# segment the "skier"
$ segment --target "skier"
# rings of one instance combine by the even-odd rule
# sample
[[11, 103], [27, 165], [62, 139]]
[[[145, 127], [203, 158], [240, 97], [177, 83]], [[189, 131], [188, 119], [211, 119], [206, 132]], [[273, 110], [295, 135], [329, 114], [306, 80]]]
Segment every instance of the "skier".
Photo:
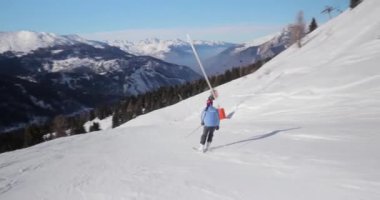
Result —
[[214, 97], [210, 96], [207, 101], [207, 105], [201, 116], [201, 125], [204, 126], [203, 133], [201, 137], [200, 145], [199, 150], [203, 152], [207, 151], [212, 141], [214, 131], [219, 129], [220, 120], [219, 117], [218, 110], [214, 107], [213, 106], [213, 101]]

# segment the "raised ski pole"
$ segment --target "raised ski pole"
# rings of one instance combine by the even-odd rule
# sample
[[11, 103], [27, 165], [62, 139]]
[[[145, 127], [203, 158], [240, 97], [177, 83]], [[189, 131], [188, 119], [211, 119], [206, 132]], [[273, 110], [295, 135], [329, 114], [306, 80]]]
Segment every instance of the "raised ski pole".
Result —
[[200, 67], [206, 81], [211, 91], [212, 96], [213, 96], [217, 103], [218, 111], [220, 119], [224, 119], [226, 118], [224, 109], [222, 107], [221, 109], [217, 100], [217, 96], [214, 89], [212, 87], [210, 83], [207, 75], [204, 69], [202, 62], [201, 62], [198, 54], [193, 44], [192, 38], [191, 40], [189, 33], [188, 35], [187, 33], [187, 37], [188, 41], [189, 42], [193, 52]]
[[201, 62], [198, 54], [193, 44], [193, 42], [191, 38], [190, 39], [190, 35], [187, 34], [187, 36], [188, 42], [189, 42], [193, 52], [200, 67], [206, 81], [211, 91], [212, 96], [213, 94], [214, 99], [216, 99], [216, 95], [215, 92], [210, 83], [207, 75]]

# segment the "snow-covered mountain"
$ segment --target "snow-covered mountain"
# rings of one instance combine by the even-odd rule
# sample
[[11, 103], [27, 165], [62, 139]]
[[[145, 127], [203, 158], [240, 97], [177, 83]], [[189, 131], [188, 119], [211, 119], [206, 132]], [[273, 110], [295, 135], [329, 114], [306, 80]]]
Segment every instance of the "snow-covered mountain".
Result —
[[227, 70], [235, 67], [239, 67], [244, 66], [255, 63], [257, 61], [262, 60], [273, 57], [277, 55], [287, 48], [290, 44], [290, 33], [288, 28], [284, 28], [281, 32], [275, 34], [271, 34], [242, 44], [230, 47], [216, 55], [205, 60], [204, 64], [208, 74], [218, 74], [223, 73]]
[[[275, 56], [284, 50], [289, 46], [290, 37], [288, 28], [284, 28], [280, 33], [272, 34], [241, 44], [236, 44], [223, 42], [201, 41], [194, 41], [194, 44], [201, 58], [204, 62], [205, 68], [209, 75], [213, 75], [222, 73], [226, 70], [230, 69], [234, 67], [245, 66], [253, 63], [259, 60]], [[127, 52], [137, 55], [149, 55], [164, 60], [168, 62], [191, 67], [195, 71], [201, 74], [201, 71], [198, 65], [188, 42], [179, 39], [173, 40], [162, 40], [154, 38], [153, 39], [149, 39], [133, 42], [122, 40], [104, 41], [109, 44], [118, 47]]]
[[83, 43], [99, 48], [103, 48], [103, 44], [100, 42], [86, 40], [76, 35], [65, 35], [61, 36], [53, 33], [38, 32], [26, 31], [20, 31], [16, 32], [0, 32], [0, 53], [3, 53], [7, 51], [18, 52], [24, 54], [36, 49], [41, 48], [50, 47], [58, 45], [71, 45]]
[[[137, 55], [146, 55], [161, 59], [167, 62], [174, 63], [179, 65], [183, 65], [191, 67], [195, 71], [201, 73], [198, 65], [195, 59], [190, 46], [188, 42], [179, 39], [171, 40], [162, 40], [155, 38], [154, 38], [133, 42], [123, 40], [107, 41], [106, 42], [111, 45], [118, 47], [127, 52]], [[218, 41], [205, 41], [195, 40], [194, 44], [202, 58], [205, 59], [212, 57], [218, 54], [228, 48], [236, 46], [236, 44]]]
[[[16, 127], [21, 123], [28, 123], [38, 118], [43, 119], [62, 113], [67, 114], [74, 113], [83, 109], [93, 108], [98, 105], [115, 101], [125, 96], [141, 94], [165, 86], [171, 86], [181, 84], [198, 79], [199, 75], [188, 67], [173, 64], [148, 56], [136, 56], [127, 53], [116, 47], [101, 43], [88, 41], [76, 36], [56, 36], [52, 34], [38, 33], [31, 33], [35, 45], [25, 45], [16, 52], [8, 51], [0, 54], [0, 84], [6, 87], [0, 87], [0, 96], [1, 100], [0, 113], [13, 113], [9, 116], [0, 116], [0, 132]], [[23, 37], [20, 41], [12, 40], [7, 43], [20, 44], [28, 40]], [[23, 35], [24, 32], [8, 34], [9, 35]], [[35, 35], [41, 36], [35, 41]], [[0, 41], [5, 42], [4, 38]]]
[[200, 115], [209, 93], [205, 92], [169, 107], [140, 116], [116, 129], [57, 139], [28, 148], [0, 155], [0, 199], [14, 200], [23, 199], [158, 199], [236, 199], [289, 200], [300, 199], [317, 200], [356, 199], [376, 200], [380, 198], [380, 136], [379, 132], [380, 106], [380, 0], [366, 0], [355, 9], [347, 11], [318, 28], [304, 39], [302, 48], [290, 47], [261, 68], [255, 73], [218, 87], [220, 105], [224, 107], [229, 117], [221, 122], [220, 129], [215, 134], [210, 152], [202, 155], [191, 148], [198, 145], [202, 130], [198, 129], [200, 122]]

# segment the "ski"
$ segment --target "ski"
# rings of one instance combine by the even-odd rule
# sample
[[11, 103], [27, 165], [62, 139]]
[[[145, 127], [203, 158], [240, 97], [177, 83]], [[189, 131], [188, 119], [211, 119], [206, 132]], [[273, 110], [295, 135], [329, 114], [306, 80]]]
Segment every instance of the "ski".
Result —
[[200, 148], [194, 147], [191, 148], [197, 152], [201, 153], [205, 153], [209, 151], [209, 149], [205, 149], [201, 151], [201, 150], [198, 149]]

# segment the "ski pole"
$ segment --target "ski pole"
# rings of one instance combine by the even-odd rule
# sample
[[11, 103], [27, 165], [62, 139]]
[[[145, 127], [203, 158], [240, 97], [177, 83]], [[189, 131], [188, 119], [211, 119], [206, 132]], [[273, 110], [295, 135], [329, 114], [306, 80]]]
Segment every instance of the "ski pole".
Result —
[[196, 132], [202, 125], [199, 126], [187, 135], [185, 137], [187, 138]]
[[199, 126], [187, 135], [184, 137], [187, 138], [197, 131], [202, 125]]
[[193, 44], [192, 38], [191, 40], [189, 33], [188, 35], [187, 33], [187, 38], [189, 43], [191, 47], [195, 57], [203, 74], [207, 84], [209, 86], [211, 93], [215, 100], [216, 98], [217, 100], [217, 97], [213, 88], [209, 80], [202, 63], [196, 50]]

